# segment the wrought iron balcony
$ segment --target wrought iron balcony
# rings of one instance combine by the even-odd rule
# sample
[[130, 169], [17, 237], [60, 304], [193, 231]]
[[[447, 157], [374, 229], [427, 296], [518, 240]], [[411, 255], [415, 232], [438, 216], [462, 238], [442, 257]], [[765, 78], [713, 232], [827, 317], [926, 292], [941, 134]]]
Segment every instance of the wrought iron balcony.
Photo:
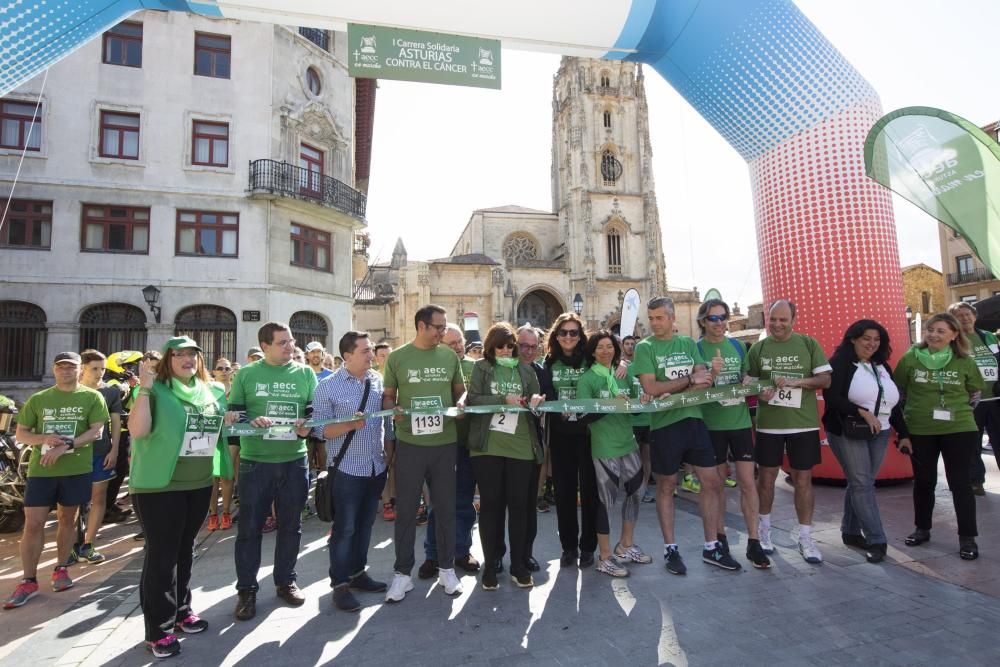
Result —
[[949, 286], [973, 283], [975, 282], [990, 281], [995, 279], [991, 271], [985, 267], [981, 267], [968, 271], [947, 274], [947, 282]]
[[366, 195], [336, 179], [284, 162], [267, 159], [260, 159], [249, 162], [249, 188], [251, 196], [265, 194], [297, 198], [333, 208], [360, 220], [364, 220], [366, 211]]

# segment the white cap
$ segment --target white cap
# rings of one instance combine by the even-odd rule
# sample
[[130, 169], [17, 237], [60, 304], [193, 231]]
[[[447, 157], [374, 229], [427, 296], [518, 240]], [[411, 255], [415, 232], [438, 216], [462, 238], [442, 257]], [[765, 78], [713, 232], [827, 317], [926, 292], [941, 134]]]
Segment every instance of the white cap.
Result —
[[305, 350], [307, 353], [316, 350], [324, 350], [323, 344], [318, 341], [312, 341], [306, 345]]

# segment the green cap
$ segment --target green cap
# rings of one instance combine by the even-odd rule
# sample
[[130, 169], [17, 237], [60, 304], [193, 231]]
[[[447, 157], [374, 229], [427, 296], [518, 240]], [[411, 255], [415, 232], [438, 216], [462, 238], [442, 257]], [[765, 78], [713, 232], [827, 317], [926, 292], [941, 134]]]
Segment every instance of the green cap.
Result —
[[178, 336], [170, 339], [165, 343], [161, 351], [165, 354], [169, 350], [176, 350], [192, 348], [202, 352], [202, 350], [198, 344], [191, 338], [187, 336]]

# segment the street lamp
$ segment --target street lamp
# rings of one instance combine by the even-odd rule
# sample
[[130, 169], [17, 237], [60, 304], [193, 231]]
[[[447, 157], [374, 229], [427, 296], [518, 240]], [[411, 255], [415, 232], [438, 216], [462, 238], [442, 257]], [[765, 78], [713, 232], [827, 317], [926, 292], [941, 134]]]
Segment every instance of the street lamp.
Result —
[[573, 306], [574, 312], [578, 315], [582, 314], [584, 304], [582, 295], [577, 292], [573, 300]]
[[141, 290], [144, 298], [154, 316], [155, 321], [157, 324], [161, 323], [161, 308], [158, 304], [161, 291], [160, 289], [153, 285], [149, 285]]

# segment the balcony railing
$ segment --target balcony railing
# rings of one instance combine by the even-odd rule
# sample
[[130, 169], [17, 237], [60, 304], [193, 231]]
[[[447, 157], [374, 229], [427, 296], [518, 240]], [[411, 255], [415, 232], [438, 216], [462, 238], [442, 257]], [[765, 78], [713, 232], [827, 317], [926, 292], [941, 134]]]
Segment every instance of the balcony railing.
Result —
[[299, 34], [323, 49], [329, 52], [329, 34], [327, 30], [303, 27], [299, 27]]
[[267, 159], [250, 161], [249, 176], [249, 187], [251, 195], [256, 194], [267, 193], [307, 200], [336, 209], [361, 220], [365, 220], [366, 206], [366, 196], [362, 193], [336, 179], [284, 162]]
[[981, 267], [970, 271], [951, 273], [947, 275], [947, 282], [949, 286], [965, 284], [984, 281], [990, 281], [995, 279], [991, 271], [985, 267]]

